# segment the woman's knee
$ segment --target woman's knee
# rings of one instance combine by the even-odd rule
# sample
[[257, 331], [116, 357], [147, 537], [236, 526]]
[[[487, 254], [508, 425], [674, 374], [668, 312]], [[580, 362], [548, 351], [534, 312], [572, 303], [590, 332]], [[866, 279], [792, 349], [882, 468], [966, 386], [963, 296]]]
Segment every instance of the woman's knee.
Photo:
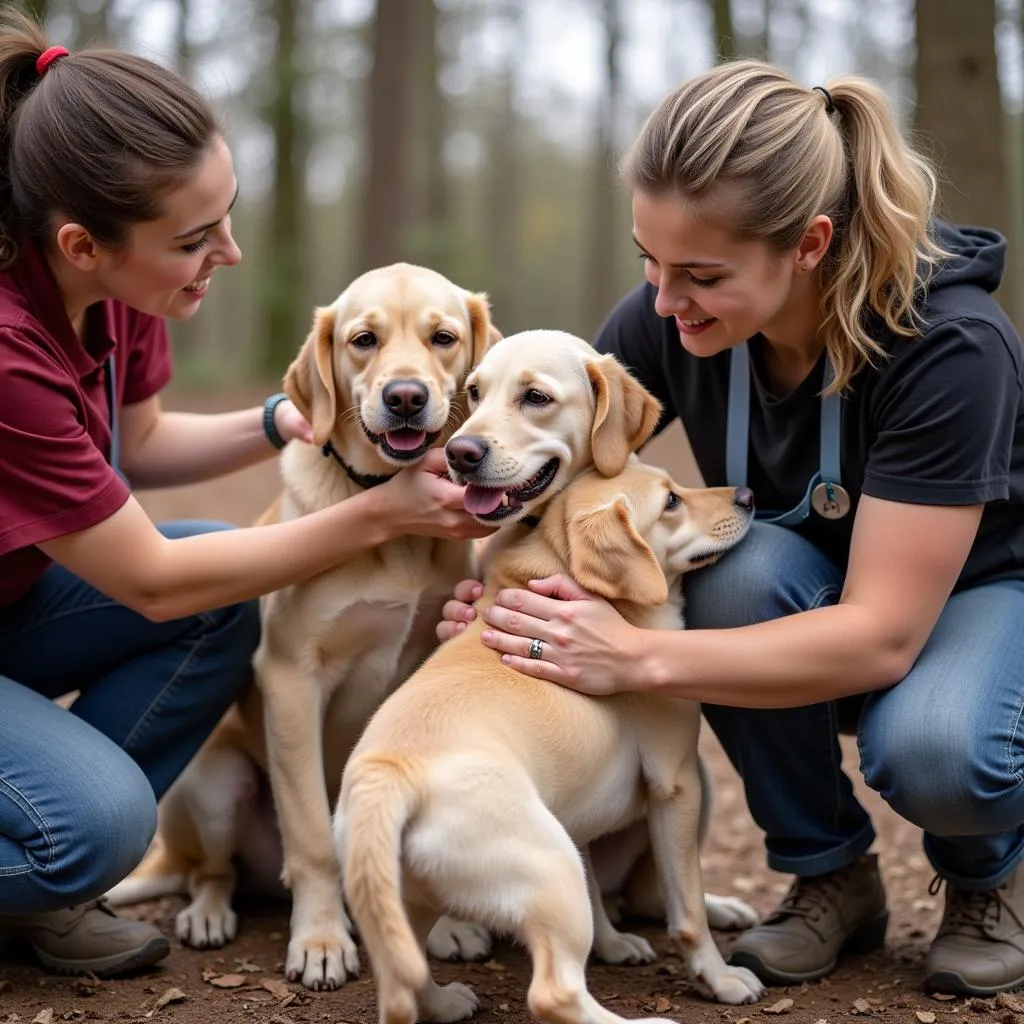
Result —
[[101, 895], [132, 871], [145, 855], [158, 826], [156, 800], [150, 783], [133, 759], [112, 745], [110, 750], [91, 759], [78, 778], [63, 781], [58, 802], [46, 816], [32, 814], [34, 827], [25, 838], [24, 849], [30, 882], [15, 889], [23, 905], [3, 909], [13, 913], [30, 913], [63, 908]]
[[859, 731], [860, 764], [867, 785], [879, 793], [899, 815], [925, 831], [940, 836], [983, 835], [1018, 827], [1024, 819], [1024, 779], [1009, 761], [1006, 745], [989, 739], [978, 717], [949, 706], [945, 715], [899, 714], [900, 708], [887, 708], [883, 702], [873, 703], [870, 698]]
[[840, 570], [803, 537], [787, 528], [755, 521], [746, 537], [716, 563], [685, 576], [684, 583], [686, 625], [691, 628], [717, 628], [739, 626], [764, 621], [835, 602], [841, 591], [843, 580]]

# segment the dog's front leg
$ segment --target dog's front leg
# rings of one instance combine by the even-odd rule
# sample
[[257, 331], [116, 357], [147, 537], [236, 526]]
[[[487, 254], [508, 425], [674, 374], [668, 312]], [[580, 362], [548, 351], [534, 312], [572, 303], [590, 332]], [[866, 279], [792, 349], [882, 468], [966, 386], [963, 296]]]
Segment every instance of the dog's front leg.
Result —
[[593, 953], [603, 962], [613, 964], [636, 964], [653, 962], [657, 957], [647, 940], [638, 935], [618, 931], [610, 919], [593, 865], [589, 845], [581, 850], [586, 873], [588, 893], [594, 925]]
[[648, 818], [653, 850], [664, 890], [669, 933], [676, 942], [694, 985], [705, 997], [732, 1004], [755, 1002], [763, 992], [763, 985], [750, 970], [727, 966], [712, 937], [708, 922], [699, 856], [700, 782], [695, 755], [681, 771], [671, 792], [649, 793]]
[[317, 686], [285, 660], [268, 657], [257, 660], [257, 679], [264, 697], [268, 767], [283, 845], [283, 880], [292, 892], [291, 932], [284, 969], [289, 980], [299, 980], [310, 989], [334, 989], [359, 972], [358, 955], [341, 897], [341, 878], [331, 838], [330, 812], [324, 774], [322, 739], [324, 709], [322, 696]]

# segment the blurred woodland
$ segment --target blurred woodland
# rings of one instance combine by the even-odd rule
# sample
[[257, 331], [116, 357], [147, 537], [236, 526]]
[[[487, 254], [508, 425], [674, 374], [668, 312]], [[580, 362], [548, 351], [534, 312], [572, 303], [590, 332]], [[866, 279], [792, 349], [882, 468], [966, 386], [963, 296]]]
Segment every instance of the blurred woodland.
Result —
[[45, 19], [52, 41], [70, 47], [105, 39], [175, 66], [215, 101], [234, 154], [241, 190], [232, 221], [245, 258], [238, 268], [219, 275], [196, 319], [174, 327], [180, 386], [213, 388], [278, 378], [308, 329], [313, 304], [326, 304], [360, 271], [399, 259], [429, 264], [468, 288], [489, 292], [502, 331], [554, 326], [590, 337], [618, 298], [641, 279], [629, 233], [629, 202], [616, 177], [617, 157], [664, 91], [718, 60], [744, 54], [768, 57], [811, 86], [846, 71], [872, 75], [887, 89], [907, 130], [937, 159], [944, 176], [942, 210], [954, 220], [992, 225], [1009, 236], [1012, 262], [999, 297], [1024, 328], [1024, 0], [376, 0], [32, 0], [25, 5]]

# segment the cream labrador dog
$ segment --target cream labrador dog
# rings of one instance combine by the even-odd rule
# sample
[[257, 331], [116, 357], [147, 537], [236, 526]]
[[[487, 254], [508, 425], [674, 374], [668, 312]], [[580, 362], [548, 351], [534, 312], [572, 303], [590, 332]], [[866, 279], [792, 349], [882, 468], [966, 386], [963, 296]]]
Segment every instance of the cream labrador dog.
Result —
[[[347, 756], [374, 709], [436, 646], [434, 630], [444, 599], [471, 568], [471, 545], [410, 536], [381, 545], [305, 583], [270, 594], [261, 601], [262, 639], [253, 661], [257, 686], [232, 710], [161, 803], [159, 841], [136, 873], [108, 894], [112, 903], [127, 903], [186, 889], [192, 900], [176, 919], [179, 938], [198, 948], [221, 946], [235, 936], [237, 920], [231, 905], [239, 859], [258, 888], [271, 888], [279, 875], [292, 893], [291, 933], [285, 960], [285, 975], [315, 989], [336, 987], [358, 971], [358, 956], [343, 904], [330, 829], [330, 810]], [[400, 263], [359, 276], [330, 306], [316, 310], [313, 328], [285, 377], [285, 390], [312, 424], [315, 446], [292, 442], [281, 456], [282, 492], [261, 521], [289, 520], [332, 504], [385, 480], [447, 438], [461, 416], [459, 404], [466, 376], [497, 336], [485, 296], [467, 292], [433, 271]], [[447, 922], [436, 937], [440, 954], [486, 955], [491, 939], [480, 927]]]
[[[333, 832], [348, 901], [373, 964], [382, 1024], [464, 1020], [478, 1007], [472, 991], [458, 982], [440, 988], [432, 979], [421, 946], [440, 913], [454, 913], [520, 939], [530, 951], [534, 968], [527, 1004], [536, 1019], [553, 1024], [619, 1024], [623, 1019], [601, 1007], [586, 989], [585, 966], [592, 947], [643, 942], [613, 929], [580, 848], [646, 814], [666, 896], [669, 928], [695, 987], [706, 997], [734, 1004], [756, 1001], [764, 987], [749, 970], [726, 966], [707, 925], [699, 859], [700, 783], [696, 758], [701, 709], [693, 702], [635, 694], [596, 699], [517, 674], [479, 642], [480, 621], [444, 645], [376, 711], [345, 768]], [[684, 490], [660, 470], [636, 461], [611, 480], [594, 471], [579, 477], [550, 502], [537, 528], [501, 545], [491, 558], [482, 602], [491, 601], [498, 589], [562, 571], [611, 601], [628, 620], [642, 627], [677, 629], [682, 616], [682, 573], [711, 562], [745, 535], [754, 511], [747, 489]], [[539, 379], [530, 371], [517, 378], [522, 396], [537, 408], [560, 381]], [[506, 504], [492, 494], [475, 496], [485, 516], [522, 499], [519, 486]], [[554, 453], [540, 465], [549, 472]]]
[[[609, 477], [623, 470], [628, 455], [647, 440], [660, 419], [660, 405], [610, 356], [599, 356], [587, 342], [561, 331], [529, 331], [513, 336], [491, 349], [466, 381], [471, 414], [445, 447], [453, 478], [467, 485], [465, 504], [481, 521], [505, 527], [520, 523], [515, 534], [503, 529], [496, 540], [486, 542], [488, 551], [515, 541], [536, 518], [547, 502], [581, 472], [593, 466]], [[620, 835], [607, 837], [594, 846], [595, 872], [610, 903], [642, 916], [664, 919], [665, 906], [646, 831], [641, 823]], [[706, 894], [707, 913], [714, 929], [749, 928], [757, 922], [757, 913], [740, 899]], [[603, 959], [654, 960], [653, 950], [637, 946], [627, 958], [623, 949], [598, 951]], [[705, 833], [712, 795], [711, 781], [702, 771], [701, 838]]]

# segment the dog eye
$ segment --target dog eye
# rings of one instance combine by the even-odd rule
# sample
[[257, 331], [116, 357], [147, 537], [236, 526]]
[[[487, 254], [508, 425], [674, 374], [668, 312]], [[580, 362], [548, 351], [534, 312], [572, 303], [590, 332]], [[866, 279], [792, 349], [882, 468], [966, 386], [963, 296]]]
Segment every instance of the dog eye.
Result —
[[536, 389], [530, 389], [524, 394], [524, 399], [526, 403], [534, 405], [541, 406], [549, 403], [552, 400], [542, 392]]
[[358, 334], [351, 339], [351, 343], [354, 347], [362, 349], [369, 349], [375, 347], [377, 343], [377, 339], [374, 333], [367, 331]]
[[470, 401], [475, 402], [479, 400], [479, 390], [477, 384], [469, 384], [467, 387], [467, 393]]
[[441, 347], [449, 347], [456, 343], [457, 339], [456, 335], [448, 331], [437, 331], [433, 337], [433, 343]]
[[682, 502], [681, 496], [673, 492], [669, 492], [665, 505], [665, 511], [672, 511], [679, 507]]

